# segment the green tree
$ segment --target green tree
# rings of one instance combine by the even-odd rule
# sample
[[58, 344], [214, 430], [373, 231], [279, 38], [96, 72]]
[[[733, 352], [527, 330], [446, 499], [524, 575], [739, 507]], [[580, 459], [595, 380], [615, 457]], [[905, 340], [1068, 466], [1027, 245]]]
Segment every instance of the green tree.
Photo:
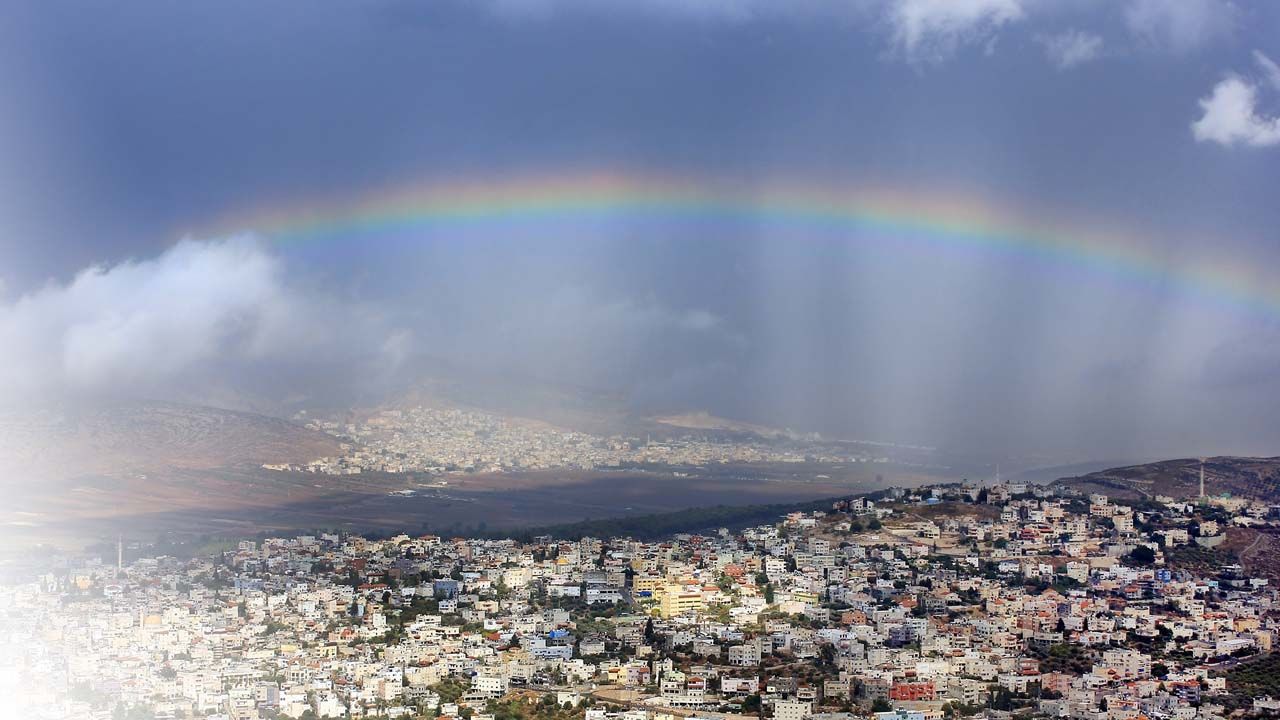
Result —
[[1129, 554], [1129, 558], [1136, 563], [1144, 565], [1149, 565], [1153, 563], [1155, 559], [1155, 552], [1151, 548], [1144, 545], [1139, 545]]

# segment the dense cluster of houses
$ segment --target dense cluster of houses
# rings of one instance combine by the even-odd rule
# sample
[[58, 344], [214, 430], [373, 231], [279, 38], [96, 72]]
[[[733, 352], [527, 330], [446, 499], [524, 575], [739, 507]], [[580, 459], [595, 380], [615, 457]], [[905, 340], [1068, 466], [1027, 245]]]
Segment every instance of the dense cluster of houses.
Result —
[[940, 486], [840, 501], [826, 511], [790, 514], [771, 525], [646, 540], [615, 538], [506, 540], [397, 536], [381, 540], [329, 533], [246, 542], [213, 557], [69, 562], [27, 582], [0, 587], [1, 699], [22, 717], [110, 718], [133, 711], [159, 718], [437, 717], [491, 720], [496, 701], [551, 696], [593, 720], [740, 714], [798, 720], [876, 716], [876, 720], [938, 720], [945, 717], [1030, 715], [1091, 720], [1216, 718], [1234, 709], [1215, 701], [1231, 692], [1221, 670], [1271, 650], [1277, 627], [1273, 586], [1235, 566], [1194, 573], [1166, 563], [1166, 551], [1215, 538], [1235, 516], [1263, 525], [1273, 522], [1271, 508], [1166, 502], [1133, 505], [1051, 489], [1002, 484], [990, 487]]

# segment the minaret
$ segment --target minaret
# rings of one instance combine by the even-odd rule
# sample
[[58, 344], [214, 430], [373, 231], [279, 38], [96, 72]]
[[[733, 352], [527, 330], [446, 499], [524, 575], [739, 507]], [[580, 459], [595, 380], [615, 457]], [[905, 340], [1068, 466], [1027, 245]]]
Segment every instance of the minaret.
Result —
[[1199, 497], [1202, 502], [1205, 497], [1205, 481], [1204, 462], [1204, 458], [1200, 458], [1199, 483]]
[[123, 557], [123, 546], [122, 535], [118, 535], [117, 554], [117, 568], [118, 574], [122, 571]]

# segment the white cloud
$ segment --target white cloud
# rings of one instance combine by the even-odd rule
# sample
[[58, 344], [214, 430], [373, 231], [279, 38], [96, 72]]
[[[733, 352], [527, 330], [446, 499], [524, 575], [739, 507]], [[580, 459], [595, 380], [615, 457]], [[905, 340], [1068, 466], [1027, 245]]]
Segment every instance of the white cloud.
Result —
[[775, 0], [485, 0], [485, 6], [500, 17], [515, 21], [547, 18], [561, 11], [649, 13], [694, 20], [729, 22], [746, 22], [784, 18], [803, 18], [846, 23], [851, 27], [887, 28], [894, 52], [913, 63], [943, 61], [964, 45], [979, 46], [989, 55], [995, 46], [997, 31], [1003, 26], [1024, 19], [1024, 0], [786, 0], [782, 3]]
[[[110, 394], [162, 394], [177, 389], [189, 396], [200, 383], [239, 379], [237, 375], [262, 364], [289, 363], [320, 355], [340, 355], [367, 338], [371, 347], [380, 347], [381, 321], [352, 305], [333, 303], [292, 283], [280, 259], [251, 237], [209, 242], [183, 241], [155, 258], [85, 269], [67, 283], [53, 284], [9, 302], [0, 302], [0, 346], [5, 348], [5, 362], [0, 365], [0, 400], [41, 400]], [[393, 347], [399, 353], [405, 341], [402, 337]]]
[[1255, 61], [1261, 69], [1267, 82], [1276, 90], [1280, 90], [1280, 66], [1260, 51], [1254, 49], [1253, 54]]
[[686, 311], [677, 317], [677, 326], [688, 331], [706, 331], [714, 329], [719, 325], [721, 321], [719, 317], [708, 311], [699, 309], [695, 309]]
[[1258, 93], [1268, 87], [1280, 92], [1280, 66], [1259, 50], [1253, 50], [1253, 57], [1261, 73], [1261, 80], [1252, 80], [1235, 74], [1229, 75], [1216, 85], [1210, 95], [1198, 101], [1203, 111], [1201, 117], [1192, 123], [1193, 134], [1197, 141], [1216, 142], [1225, 146], [1241, 145], [1263, 147], [1280, 144], [1280, 117], [1269, 115], [1258, 110]]
[[1145, 43], [1153, 47], [1174, 52], [1185, 52], [1196, 49], [1216, 39], [1230, 35], [1235, 22], [1236, 10], [1233, 4], [1227, 0], [1131, 0], [1125, 12], [1125, 19], [1130, 32]]
[[1209, 96], [1198, 101], [1204, 114], [1190, 125], [1195, 139], [1201, 142], [1215, 142], [1225, 146], [1243, 145], [1261, 147], [1280, 144], [1280, 118], [1263, 115], [1257, 109], [1257, 85], [1239, 76], [1231, 75], [1217, 84]]
[[1099, 35], [1072, 29], [1054, 35], [1040, 36], [1036, 39], [1043, 45], [1047, 57], [1052, 64], [1059, 69], [1065, 70], [1094, 60], [1101, 56], [1103, 41]]
[[1005, 25], [1022, 20], [1025, 14], [1020, 0], [895, 0], [888, 8], [888, 18], [892, 28], [892, 41], [895, 49], [911, 62], [936, 62], [948, 58], [961, 46], [967, 44], [982, 44], [989, 49], [998, 30]]

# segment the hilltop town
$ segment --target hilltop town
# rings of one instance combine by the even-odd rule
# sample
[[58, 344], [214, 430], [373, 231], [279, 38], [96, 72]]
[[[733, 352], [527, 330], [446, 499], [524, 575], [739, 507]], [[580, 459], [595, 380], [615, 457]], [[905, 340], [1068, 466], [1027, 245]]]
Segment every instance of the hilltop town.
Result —
[[1228, 499], [1122, 501], [1069, 488], [1004, 484], [935, 486], [833, 500], [824, 510], [790, 513], [773, 523], [745, 528], [712, 528], [647, 542], [624, 537], [455, 538], [401, 535], [378, 539], [332, 533], [244, 541], [204, 557], [66, 558], [0, 589], [0, 710], [5, 716], [101, 718], [422, 718], [481, 720], [666, 720], [678, 717], [808, 720], [1053, 717], [1079, 720], [1208, 719], [1280, 713], [1280, 672], [1271, 652], [1280, 624], [1274, 578], [1257, 576], [1239, 564], [1187, 562], [1212, 555], [1230, 526], [1272, 532], [1280, 525], [1280, 506]]

